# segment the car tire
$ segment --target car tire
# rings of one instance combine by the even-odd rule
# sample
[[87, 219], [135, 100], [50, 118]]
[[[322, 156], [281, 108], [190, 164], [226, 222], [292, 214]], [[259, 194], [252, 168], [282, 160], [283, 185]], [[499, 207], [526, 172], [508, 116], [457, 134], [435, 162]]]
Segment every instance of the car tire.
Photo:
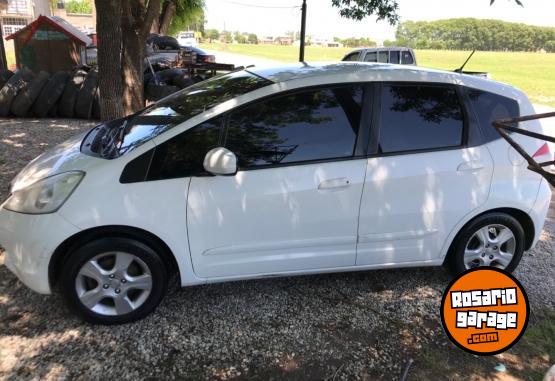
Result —
[[[521, 259], [524, 252], [526, 239], [524, 229], [517, 219], [505, 213], [494, 212], [479, 216], [466, 225], [459, 233], [455, 239], [445, 264], [453, 274], [458, 274], [470, 268], [484, 266], [495, 266], [509, 272], [514, 271]], [[513, 236], [507, 241], [503, 242], [509, 235]], [[512, 254], [508, 257], [507, 253]]]
[[61, 96], [70, 77], [68, 73], [63, 71], [59, 71], [53, 75], [48, 82], [43, 88], [33, 105], [32, 110], [33, 115], [40, 117], [44, 117], [48, 115], [50, 111], [54, 107]]
[[75, 117], [80, 118], [86, 119], [90, 119], [92, 112], [93, 101], [97, 86], [98, 72], [91, 70], [87, 75], [85, 79], [81, 88], [78, 93], [75, 105]]
[[19, 117], [25, 117], [43, 88], [49, 80], [50, 76], [48, 72], [42, 71], [37, 74], [37, 75], [29, 84], [27, 87], [21, 90], [13, 101], [11, 108], [11, 112], [15, 115]]
[[9, 78], [0, 91], [0, 116], [5, 116], [9, 115], [12, 103], [15, 98], [20, 91], [29, 85], [29, 84], [34, 77], [34, 74], [29, 70], [25, 69], [21, 69]]
[[10, 70], [0, 70], [0, 90], [4, 85], [10, 78], [14, 73]]
[[60, 116], [67, 118], [73, 118], [75, 115], [75, 105], [78, 94], [85, 79], [88, 73], [84, 70], [80, 69], [74, 72], [72, 78], [68, 82], [60, 99], [58, 103], [58, 112]]
[[[107, 237], [90, 242], [79, 248], [70, 254], [62, 269], [60, 286], [64, 297], [70, 308], [86, 321], [91, 323], [108, 325], [129, 323], [144, 318], [156, 308], [166, 293], [168, 284], [168, 271], [162, 259], [151, 247], [133, 239], [125, 238]], [[142, 289], [133, 288], [133, 282], [142, 282], [142, 287], [146, 287], [144, 283], [150, 276], [150, 287], [146, 295], [146, 288]], [[122, 255], [120, 262], [118, 255]], [[130, 279], [139, 279], [139, 281], [134, 281]]]

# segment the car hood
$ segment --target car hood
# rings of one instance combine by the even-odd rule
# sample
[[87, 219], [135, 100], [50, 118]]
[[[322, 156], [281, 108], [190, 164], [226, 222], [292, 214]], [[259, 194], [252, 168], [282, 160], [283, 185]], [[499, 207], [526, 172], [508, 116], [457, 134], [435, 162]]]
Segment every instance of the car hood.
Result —
[[81, 143], [86, 133], [82, 133], [73, 137], [66, 141], [56, 146], [37, 157], [24, 167], [12, 181], [10, 188], [10, 193], [20, 190], [42, 179], [56, 174], [73, 170], [83, 170], [95, 159], [80, 152]]

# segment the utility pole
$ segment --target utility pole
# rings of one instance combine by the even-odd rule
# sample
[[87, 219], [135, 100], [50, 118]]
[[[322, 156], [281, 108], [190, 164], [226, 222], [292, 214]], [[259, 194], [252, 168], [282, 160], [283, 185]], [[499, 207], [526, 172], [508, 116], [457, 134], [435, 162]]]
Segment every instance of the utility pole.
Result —
[[301, 11], [302, 15], [301, 16], [301, 23], [300, 42], [299, 62], [304, 62], [305, 43], [306, 25], [306, 15], [307, 7], [306, 0], [303, 0]]

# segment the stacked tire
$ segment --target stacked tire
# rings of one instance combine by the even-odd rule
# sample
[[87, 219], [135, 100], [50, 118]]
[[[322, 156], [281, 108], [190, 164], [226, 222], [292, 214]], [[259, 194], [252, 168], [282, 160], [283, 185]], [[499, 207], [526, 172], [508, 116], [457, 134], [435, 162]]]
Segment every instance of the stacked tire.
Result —
[[42, 71], [36, 74], [26, 69], [20, 69], [15, 73], [9, 70], [0, 70], [0, 116], [37, 117], [54, 117], [79, 118], [87, 119], [94, 118], [99, 119], [100, 113], [98, 94], [98, 74], [96, 70], [90, 70], [78, 69], [72, 72], [60, 71], [52, 74]]

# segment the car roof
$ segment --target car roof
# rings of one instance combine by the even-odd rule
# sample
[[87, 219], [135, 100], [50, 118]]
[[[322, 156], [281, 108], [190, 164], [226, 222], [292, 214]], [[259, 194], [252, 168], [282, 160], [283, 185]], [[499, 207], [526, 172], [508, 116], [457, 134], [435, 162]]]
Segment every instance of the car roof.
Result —
[[429, 82], [460, 84], [501, 94], [507, 91], [513, 92], [515, 89], [511, 86], [492, 80], [464, 74], [409, 65], [399, 65], [382, 63], [352, 62], [341, 61], [332, 63], [296, 63], [273, 67], [249, 67], [247, 71], [276, 83], [295, 81], [300, 81], [305, 86], [331, 83], [354, 82], [369, 82], [374, 81], [391, 82], [398, 81], [431, 83]]

